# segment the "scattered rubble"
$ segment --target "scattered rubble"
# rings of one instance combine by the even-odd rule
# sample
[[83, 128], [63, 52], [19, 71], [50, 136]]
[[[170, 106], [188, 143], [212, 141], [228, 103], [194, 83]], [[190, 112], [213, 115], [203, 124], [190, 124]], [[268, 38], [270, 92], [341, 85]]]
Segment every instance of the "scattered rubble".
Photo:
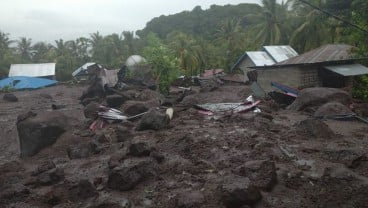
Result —
[[[153, 90], [155, 85], [147, 71], [143, 79], [137, 72], [132, 79], [123, 75], [115, 87], [105, 84], [104, 74], [95, 74], [90, 86], [66, 86], [60, 85], [33, 92], [18, 91], [13, 94], [21, 99], [16, 103], [0, 102], [1, 124], [4, 130], [0, 134], [0, 207], [84, 207], [88, 208], [121, 207], [232, 207], [364, 207], [366, 203], [366, 183], [368, 175], [367, 136], [366, 123], [327, 118], [340, 115], [360, 116], [365, 120], [363, 103], [358, 104], [341, 90], [321, 88], [304, 89], [300, 92], [278, 83], [274, 84], [282, 95], [296, 98], [287, 110], [282, 108], [289, 103], [278, 103], [259, 90], [239, 83], [225, 82], [219, 74], [188, 81], [178, 82], [177, 93], [166, 97]], [[33, 100], [34, 95], [48, 94], [50, 99]], [[212, 116], [204, 116], [198, 113], [198, 109], [204, 111]], [[257, 74], [249, 74], [253, 82], [257, 80]], [[19, 150], [17, 135], [19, 135], [21, 158], [17, 155]], [[80, 97], [82, 91], [87, 89], [86, 93]], [[18, 132], [13, 130], [16, 123]]]

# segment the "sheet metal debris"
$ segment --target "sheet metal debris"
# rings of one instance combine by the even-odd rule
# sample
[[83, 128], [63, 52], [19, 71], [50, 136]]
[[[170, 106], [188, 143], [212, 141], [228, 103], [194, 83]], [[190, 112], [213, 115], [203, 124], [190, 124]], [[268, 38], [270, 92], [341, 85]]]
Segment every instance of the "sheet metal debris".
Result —
[[249, 96], [246, 100], [246, 102], [240, 103], [208, 103], [199, 105], [195, 105], [195, 107], [199, 110], [198, 112], [205, 115], [212, 115], [215, 113], [240, 113], [245, 112], [251, 110], [256, 110], [256, 112], [260, 112], [260, 110], [255, 108], [260, 102], [260, 100], [255, 101], [253, 97], [254, 96]]
[[325, 119], [343, 120], [357, 119], [358, 120], [367, 124], [368, 124], [368, 119], [366, 118], [364, 118], [355, 114], [336, 114], [338, 115], [333, 115], [319, 116], [315, 116], [316, 118]]

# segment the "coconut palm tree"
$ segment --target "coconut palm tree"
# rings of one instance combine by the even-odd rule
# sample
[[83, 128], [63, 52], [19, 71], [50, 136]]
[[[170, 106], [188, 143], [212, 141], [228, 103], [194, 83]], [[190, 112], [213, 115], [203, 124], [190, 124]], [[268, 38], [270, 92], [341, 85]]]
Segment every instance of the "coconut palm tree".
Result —
[[287, 36], [288, 32], [286, 29], [286, 23], [288, 15], [289, 1], [283, 1], [279, 5], [276, 0], [262, 0], [262, 9], [260, 14], [254, 15], [253, 14], [251, 18], [258, 20], [258, 23], [254, 26], [253, 30], [256, 35], [256, 39], [255, 37], [256, 42], [262, 45], [269, 45], [280, 44], [284, 43], [288, 38]]
[[32, 53], [32, 49], [31, 44], [32, 46], [32, 40], [25, 37], [21, 37], [17, 42], [17, 51], [20, 55], [23, 61], [30, 61], [31, 59]]
[[[302, 52], [318, 47], [323, 44], [330, 42], [332, 42], [334, 35], [333, 30], [331, 35], [330, 19], [324, 14], [318, 10], [303, 4], [298, 1], [294, 1], [294, 5], [293, 6], [296, 11], [296, 13], [301, 19], [300, 25], [298, 26], [292, 34], [290, 41], [290, 43], [297, 51]], [[326, 2], [325, 0], [313, 0], [311, 3], [316, 6], [323, 7]]]

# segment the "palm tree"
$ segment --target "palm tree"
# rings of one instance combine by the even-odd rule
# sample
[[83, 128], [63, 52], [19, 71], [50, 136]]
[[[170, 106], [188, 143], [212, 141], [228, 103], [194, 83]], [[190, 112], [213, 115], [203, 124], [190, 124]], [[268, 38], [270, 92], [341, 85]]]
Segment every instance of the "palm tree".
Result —
[[[290, 43], [297, 51], [302, 52], [315, 48], [323, 44], [331, 41], [332, 37], [328, 18], [322, 13], [318, 10], [302, 4], [299, 2], [294, 2], [294, 7], [298, 13], [297, 13], [302, 19], [301, 23], [295, 30], [292, 34], [290, 41]], [[311, 3], [321, 8], [325, 2], [324, 0], [315, 0]]]
[[35, 44], [32, 47], [33, 52], [32, 57], [32, 61], [35, 62], [45, 62], [50, 61], [51, 57], [49, 57], [51, 50], [52, 52], [53, 46], [44, 42], [39, 42]]
[[28, 39], [24, 37], [21, 37], [17, 42], [17, 50], [21, 57], [23, 61], [29, 61], [31, 60], [32, 52], [32, 46], [31, 48], [32, 43], [31, 39]]
[[262, 11], [259, 15], [255, 15], [254, 18], [258, 19], [258, 23], [253, 29], [257, 35], [256, 36], [255, 40], [259, 43], [263, 45], [271, 45], [284, 43], [287, 39], [288, 30], [286, 32], [285, 22], [287, 21], [288, 13], [289, 1], [283, 1], [279, 5], [276, 0], [262, 0]]
[[183, 33], [179, 32], [175, 33], [170, 34], [168, 38], [170, 43], [169, 42], [169, 47], [174, 51], [180, 67], [182, 71], [186, 73], [187, 75], [191, 76], [199, 72], [202, 59], [199, 46], [198, 46], [193, 38]]
[[124, 39], [124, 43], [127, 48], [128, 55], [134, 55], [136, 51], [135, 46], [134, 32], [124, 31], [122, 33]]

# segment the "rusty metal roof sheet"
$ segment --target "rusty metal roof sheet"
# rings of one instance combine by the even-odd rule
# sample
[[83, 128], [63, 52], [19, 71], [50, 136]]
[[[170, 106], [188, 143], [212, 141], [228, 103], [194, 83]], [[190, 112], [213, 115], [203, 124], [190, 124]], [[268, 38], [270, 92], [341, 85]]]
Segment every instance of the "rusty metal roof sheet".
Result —
[[353, 48], [353, 46], [344, 44], [328, 44], [312, 50], [310, 51], [295, 57], [286, 60], [276, 64], [274, 65], [276, 66], [291, 65], [310, 64], [321, 63], [326, 62], [339, 61], [348, 60], [352, 59], [350, 52]]

